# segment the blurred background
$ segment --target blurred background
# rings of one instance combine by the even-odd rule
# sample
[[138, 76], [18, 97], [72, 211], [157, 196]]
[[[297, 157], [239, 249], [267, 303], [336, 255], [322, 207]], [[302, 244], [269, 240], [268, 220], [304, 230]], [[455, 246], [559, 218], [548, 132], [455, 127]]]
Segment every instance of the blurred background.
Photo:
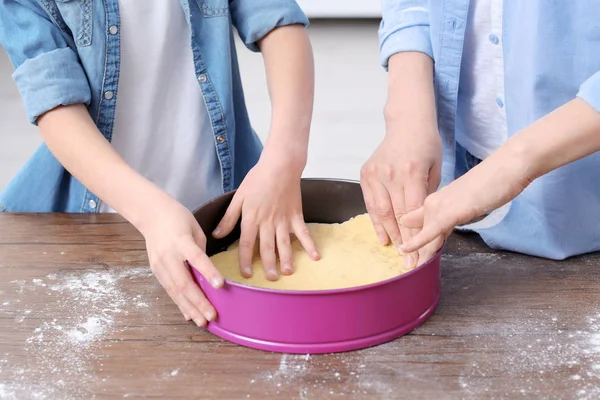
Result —
[[[379, 64], [377, 31], [380, 15], [379, 1], [347, 0], [297, 0], [312, 21], [308, 30], [314, 48], [316, 75], [316, 96], [308, 162], [304, 176], [309, 177], [332, 177], [358, 180], [360, 168], [383, 137], [384, 125], [382, 114], [386, 91], [386, 73]], [[8, 183], [41, 142], [37, 129], [28, 124], [18, 91], [11, 77], [13, 69], [4, 51], [0, 47], [0, 191]], [[270, 107], [261, 55], [250, 52], [238, 41], [239, 58], [246, 97], [253, 126], [264, 141], [268, 133], [270, 116]]]

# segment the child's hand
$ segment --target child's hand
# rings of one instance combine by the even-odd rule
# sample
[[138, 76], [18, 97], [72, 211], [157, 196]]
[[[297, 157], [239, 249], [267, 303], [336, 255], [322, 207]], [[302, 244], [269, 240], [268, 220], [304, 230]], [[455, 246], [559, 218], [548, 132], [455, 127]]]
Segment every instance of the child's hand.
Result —
[[152, 222], [145, 224], [142, 232], [146, 241], [151, 268], [157, 278], [188, 321], [192, 320], [199, 326], [204, 326], [207, 322], [215, 319], [216, 312], [192, 277], [187, 262], [201, 273], [213, 287], [218, 288], [223, 285], [223, 278], [211, 262], [205, 253], [206, 238], [194, 217], [186, 208], [174, 200], [168, 199], [155, 215], [150, 216]]
[[313, 260], [318, 260], [320, 256], [304, 221], [302, 210], [300, 186], [301, 172], [282, 159], [265, 157], [251, 170], [237, 191], [226, 213], [213, 234], [217, 238], [224, 237], [232, 231], [241, 215], [241, 235], [239, 245], [239, 258], [242, 275], [246, 277], [252, 277], [252, 263], [256, 240], [259, 235], [260, 253], [266, 276], [269, 280], [278, 280], [276, 253], [279, 255], [281, 273], [285, 275], [293, 274], [290, 234], [294, 233]]

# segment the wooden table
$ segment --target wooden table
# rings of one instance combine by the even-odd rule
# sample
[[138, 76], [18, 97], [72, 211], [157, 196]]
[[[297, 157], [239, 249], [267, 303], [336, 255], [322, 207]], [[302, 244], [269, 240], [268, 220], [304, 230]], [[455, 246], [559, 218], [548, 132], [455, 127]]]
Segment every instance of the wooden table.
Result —
[[600, 399], [600, 256], [594, 254], [559, 263], [489, 250], [475, 236], [452, 236], [443, 260], [443, 295], [437, 313], [423, 326], [399, 340], [367, 350], [334, 355], [308, 356], [272, 354], [244, 348], [225, 342], [185, 321], [151, 274], [142, 237], [118, 216], [50, 215], [20, 215], [0, 214], [0, 399], [103, 399], [107, 398], [302, 399], [352, 398], [363, 399], [471, 399], [500, 398]]

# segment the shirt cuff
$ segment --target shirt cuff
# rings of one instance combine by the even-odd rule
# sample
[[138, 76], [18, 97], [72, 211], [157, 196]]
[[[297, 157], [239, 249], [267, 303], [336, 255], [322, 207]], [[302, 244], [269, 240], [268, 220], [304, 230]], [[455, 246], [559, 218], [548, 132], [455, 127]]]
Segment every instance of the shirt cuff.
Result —
[[596, 111], [600, 112], [600, 72], [597, 72], [585, 81], [580, 87], [577, 96], [585, 101], [593, 107]]
[[401, 28], [381, 38], [380, 53], [380, 63], [387, 71], [389, 58], [397, 53], [410, 51], [419, 52], [426, 54], [433, 59], [433, 53], [428, 25], [417, 25], [408, 27]]
[[256, 12], [246, 16], [241, 23], [242, 26], [238, 26], [238, 30], [247, 48], [255, 52], [260, 52], [258, 42], [276, 28], [283, 26], [298, 24], [308, 27], [309, 22], [305, 14], [294, 1], [292, 6], [280, 7], [274, 7], [270, 9], [265, 9], [264, 12]]
[[89, 105], [91, 98], [91, 90], [86, 76], [76, 54], [69, 48], [60, 48], [27, 60], [16, 69], [13, 76], [22, 97], [29, 120], [32, 124], [37, 124], [37, 119], [44, 113], [62, 105], [82, 104]]

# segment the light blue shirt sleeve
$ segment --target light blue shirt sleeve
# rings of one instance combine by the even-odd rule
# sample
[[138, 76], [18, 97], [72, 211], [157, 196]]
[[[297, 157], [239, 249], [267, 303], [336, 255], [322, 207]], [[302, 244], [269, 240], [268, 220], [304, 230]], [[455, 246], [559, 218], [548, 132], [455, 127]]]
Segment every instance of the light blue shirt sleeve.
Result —
[[0, 0], [0, 43], [8, 54], [15, 69], [13, 76], [21, 94], [30, 123], [36, 124], [39, 116], [61, 105], [82, 104], [88, 105], [91, 100], [91, 91], [86, 77], [77, 55], [68, 45], [67, 36], [51, 18], [50, 13], [34, 0]]
[[580, 87], [577, 96], [585, 101], [593, 107], [596, 111], [600, 112], [600, 72], [597, 72], [585, 81]]
[[379, 30], [380, 54], [380, 61], [382, 66], [387, 69], [389, 58], [396, 53], [411, 51], [421, 52], [428, 55], [433, 59], [433, 54], [430, 36], [429, 23], [428, 0], [382, 0], [382, 10], [383, 18]]
[[242, 40], [249, 49], [257, 52], [259, 51], [258, 42], [270, 32], [277, 27], [295, 24], [300, 24], [308, 27], [309, 22], [306, 16], [296, 2], [292, 0], [230, 0], [230, 12], [233, 24], [236, 28]]

